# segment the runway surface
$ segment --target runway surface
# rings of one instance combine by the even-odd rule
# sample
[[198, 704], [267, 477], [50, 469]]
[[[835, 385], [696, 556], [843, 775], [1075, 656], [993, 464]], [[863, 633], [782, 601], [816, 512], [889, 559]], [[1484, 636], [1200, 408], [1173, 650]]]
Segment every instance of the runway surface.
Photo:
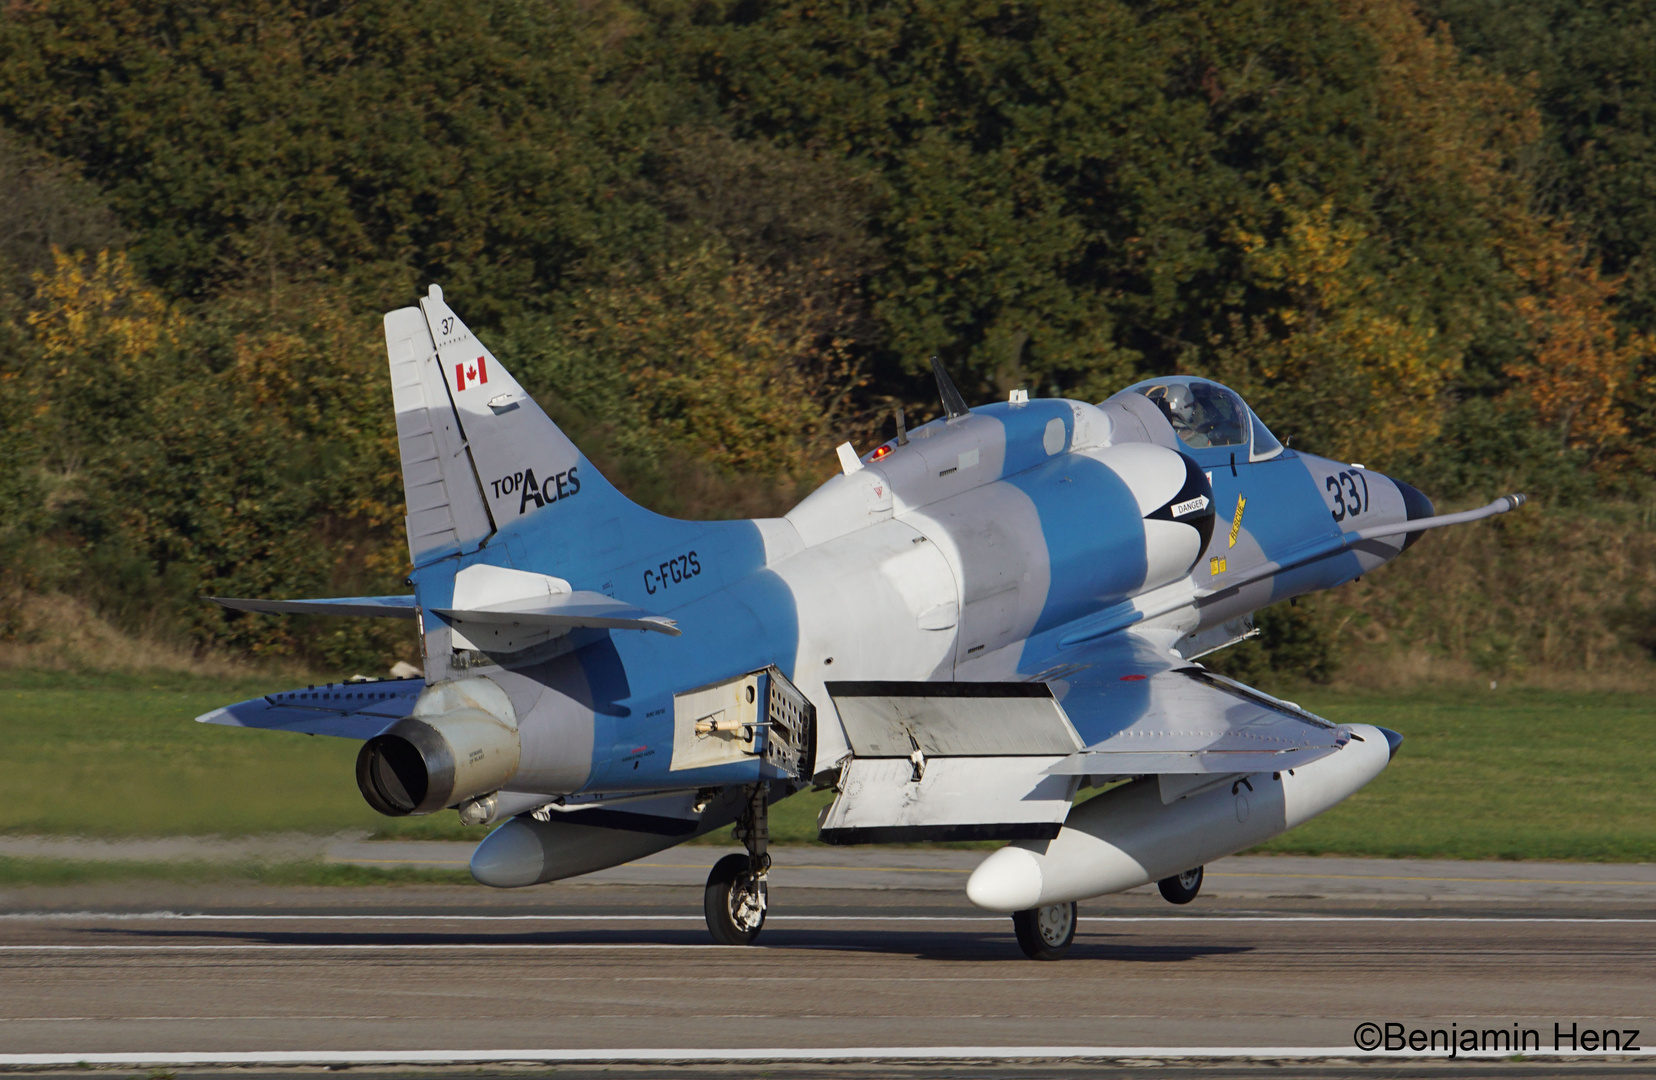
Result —
[[[1499, 864], [1405, 864], [1341, 860], [1272, 860], [1278, 873], [1210, 877], [1209, 893], [1185, 909], [1139, 894], [1088, 902], [1070, 959], [1049, 965], [1023, 960], [1006, 918], [976, 911], [962, 897], [959, 861], [974, 864], [979, 852], [858, 852], [782, 851], [772, 899], [772, 916], [757, 948], [715, 948], [702, 927], [700, 881], [720, 850], [691, 847], [631, 870], [511, 893], [459, 886], [302, 889], [171, 885], [15, 890], [0, 895], [0, 1054], [543, 1050], [549, 1052], [971, 1047], [1283, 1050], [1350, 1047], [1362, 1022], [1434, 1029], [1536, 1029], [1551, 1049], [1555, 1029], [1639, 1031], [1640, 1047], [1656, 1040], [1656, 895], [1645, 868]], [[1496, 890], [1497, 898], [1432, 894], [1463, 888]]]

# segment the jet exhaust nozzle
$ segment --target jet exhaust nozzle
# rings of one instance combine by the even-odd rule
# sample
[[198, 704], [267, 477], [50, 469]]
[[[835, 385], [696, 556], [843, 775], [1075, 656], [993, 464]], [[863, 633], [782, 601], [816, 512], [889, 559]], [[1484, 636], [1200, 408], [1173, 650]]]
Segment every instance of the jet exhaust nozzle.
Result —
[[356, 769], [359, 788], [369, 805], [386, 816], [424, 815], [500, 789], [517, 770], [522, 752], [515, 713], [506, 693], [488, 679], [473, 678], [427, 687], [410, 715], [368, 741], [358, 755]]

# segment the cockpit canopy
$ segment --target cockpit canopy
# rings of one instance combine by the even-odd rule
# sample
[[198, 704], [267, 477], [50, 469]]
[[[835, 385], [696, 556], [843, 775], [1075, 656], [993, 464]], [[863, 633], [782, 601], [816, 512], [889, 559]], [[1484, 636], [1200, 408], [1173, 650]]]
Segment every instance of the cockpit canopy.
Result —
[[1139, 393], [1154, 403], [1171, 424], [1179, 440], [1192, 449], [1248, 447], [1249, 460], [1256, 461], [1274, 457], [1283, 451], [1282, 445], [1235, 392], [1216, 382], [1192, 376], [1172, 376], [1139, 382], [1120, 393]]

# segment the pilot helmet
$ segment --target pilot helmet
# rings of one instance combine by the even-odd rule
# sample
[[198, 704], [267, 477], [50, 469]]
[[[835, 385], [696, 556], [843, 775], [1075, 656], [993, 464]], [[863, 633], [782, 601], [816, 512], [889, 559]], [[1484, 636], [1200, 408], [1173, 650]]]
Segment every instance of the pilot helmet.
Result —
[[1174, 383], [1165, 387], [1163, 398], [1167, 412], [1173, 417], [1188, 424], [1194, 421], [1196, 409], [1195, 398], [1190, 386], [1180, 383]]

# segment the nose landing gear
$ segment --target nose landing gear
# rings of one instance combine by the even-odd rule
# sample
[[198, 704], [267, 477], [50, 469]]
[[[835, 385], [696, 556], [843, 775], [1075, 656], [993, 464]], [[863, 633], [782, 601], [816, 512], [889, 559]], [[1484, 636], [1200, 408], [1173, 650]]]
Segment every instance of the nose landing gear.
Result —
[[745, 855], [731, 854], [720, 859], [711, 870], [704, 892], [704, 913], [711, 936], [720, 945], [751, 945], [764, 925], [768, 896], [768, 872], [772, 863], [768, 852], [768, 784], [760, 783], [750, 788], [748, 805], [736, 823], [735, 832], [749, 852]]
[[1014, 929], [1020, 949], [1032, 960], [1057, 961], [1066, 954], [1073, 942], [1077, 923], [1077, 903], [1068, 902], [1015, 912], [1013, 916]]

